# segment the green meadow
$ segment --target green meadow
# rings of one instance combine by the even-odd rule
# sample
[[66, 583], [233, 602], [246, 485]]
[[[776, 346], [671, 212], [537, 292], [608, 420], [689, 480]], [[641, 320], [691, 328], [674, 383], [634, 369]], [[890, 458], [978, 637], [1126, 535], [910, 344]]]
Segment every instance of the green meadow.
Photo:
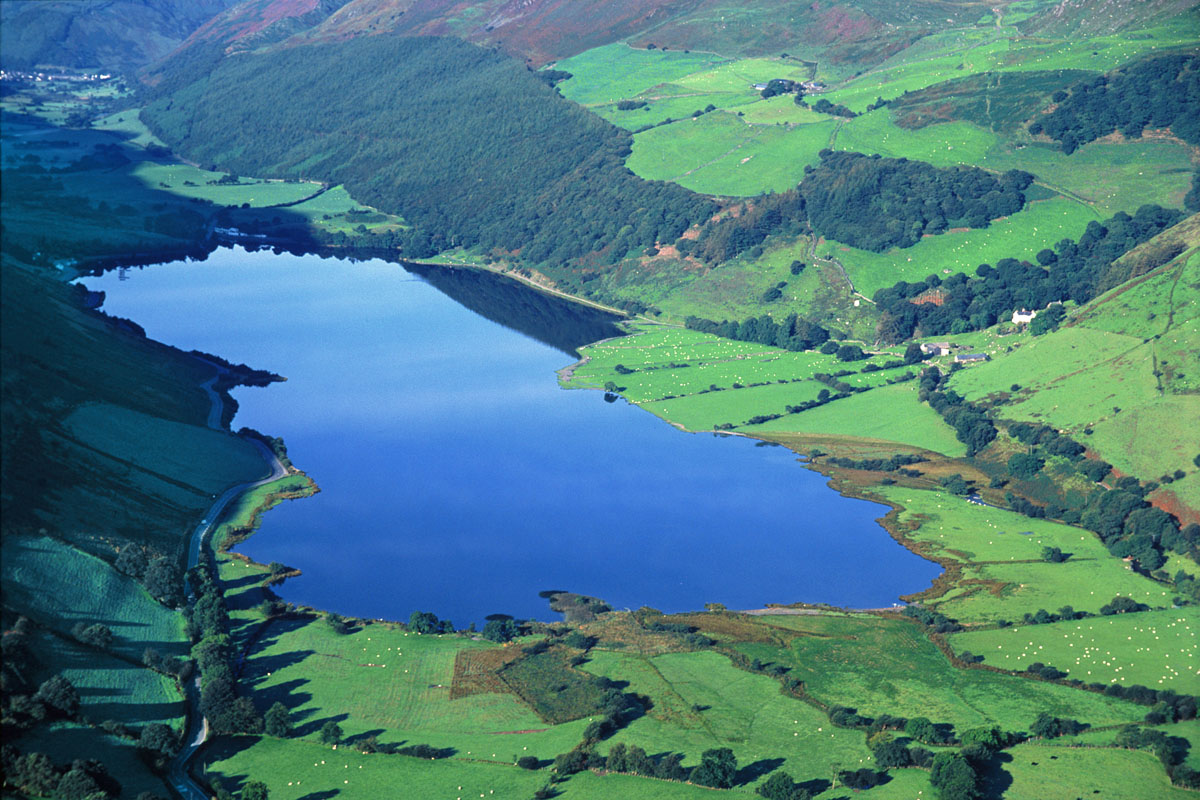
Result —
[[558, 85], [563, 95], [583, 105], [613, 103], [622, 99], [632, 99], [651, 87], [677, 80], [693, 73], [708, 70], [730, 60], [710, 53], [686, 53], [675, 50], [657, 50], [635, 49], [623, 43], [614, 43], [592, 49], [558, 62], [554, 68], [570, 72], [574, 76]]
[[779, 664], [788, 668], [787, 676], [804, 681], [806, 691], [821, 703], [854, 707], [863, 715], [925, 716], [934, 721], [952, 723], [959, 732], [974, 727], [996, 725], [1006, 730], [1026, 730], [1041, 711], [1087, 721], [1096, 726], [1139, 721], [1146, 711], [1139, 705], [1072, 688], [984, 670], [956, 668], [913, 621], [875, 616], [796, 615], [759, 617], [766, 626], [779, 626], [779, 635], [792, 634], [783, 648], [770, 644], [751, 642], [736, 645], [740, 652], [765, 664]]
[[1200, 617], [1194, 609], [1182, 608], [1015, 627], [954, 634], [948, 639], [957, 651], [967, 650], [985, 658], [984, 663], [1005, 669], [1023, 669], [1027, 664], [1026, 658], [1032, 658], [1057, 667], [1086, 682], [1138, 684], [1157, 689], [1174, 688], [1182, 692], [1194, 691], [1200, 666]]
[[898, 385], [885, 386], [794, 415], [790, 415], [745, 429], [750, 432], [767, 434], [776, 431], [861, 437], [903, 443], [955, 457], [965, 455], [965, 446], [957, 440], [955, 433], [929, 405], [918, 402], [916, 382], [906, 382]]

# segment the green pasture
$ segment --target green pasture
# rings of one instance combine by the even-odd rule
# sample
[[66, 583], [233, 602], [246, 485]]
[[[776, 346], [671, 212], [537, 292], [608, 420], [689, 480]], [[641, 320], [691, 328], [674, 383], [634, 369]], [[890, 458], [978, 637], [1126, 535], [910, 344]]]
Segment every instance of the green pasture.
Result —
[[649, 753], [669, 752], [684, 753], [687, 767], [698, 763], [701, 753], [708, 748], [731, 746], [741, 767], [764, 759], [785, 759], [781, 767], [800, 781], [827, 776], [832, 763], [849, 770], [871, 765], [873, 758], [861, 732], [833, 727], [823, 713], [804, 702], [782, 695], [778, 679], [737, 669], [721, 654], [709, 651], [666, 654], [647, 659], [618, 652], [594, 652], [585, 668], [597, 674], [631, 682], [627, 691], [648, 695], [656, 706], [646, 715], [634, 721], [601, 745], [604, 751], [618, 742], [642, 747]]
[[1108, 748], [1071, 748], [1025, 743], [1006, 751], [1012, 760], [1003, 764], [1002, 770], [1012, 778], [1003, 796], [1009, 800], [1076, 800], [1081, 797], [1102, 797], [1106, 800], [1181, 800], [1194, 799], [1195, 792], [1172, 787], [1159, 760], [1151, 752]]
[[[564, 800], [610, 800], [616, 798], [635, 800], [686, 800], [720, 797], [716, 790], [691, 784], [648, 779], [629, 775], [586, 772], [572, 776], [568, 782], [560, 785]], [[914, 769], [890, 769], [888, 783], [866, 790], [854, 790], [853, 797], [868, 800], [919, 800], [931, 792], [927, 770]], [[819, 767], [802, 776], [793, 774], [792, 778], [802, 782], [816, 778], [828, 781], [832, 776], [829, 770], [822, 771]], [[833, 800], [846, 797], [846, 789], [838, 786], [815, 796], [823, 800]], [[757, 797], [742, 787], [732, 790], [740, 797]], [[785, 767], [784, 771], [791, 772], [796, 767]]]
[[947, 595], [946, 599], [930, 604], [940, 612], [965, 622], [994, 622], [1001, 619], [1018, 620], [1026, 613], [1035, 613], [1040, 609], [1054, 611], [1068, 604], [1078, 611], [1096, 612], [1116, 596], [1126, 596], [1154, 607], [1170, 606], [1172, 594], [1168, 589], [1126, 568], [1122, 561], [1110, 556], [1107, 560], [1073, 561], [1057, 564], [1043, 562], [985, 564], [964, 569], [964, 579], [982, 581], [983, 585], [971, 587], [974, 591]]
[[184, 710], [183, 697], [174, 680], [142, 666], [86, 646], [62, 636], [43, 634], [37, 638], [36, 651], [40, 667], [37, 683], [59, 673], [79, 691], [81, 702], [81, 713], [95, 725], [111, 719], [137, 728], [152, 722], [162, 722], [178, 729], [182, 727]]
[[92, 127], [95, 129], [117, 134], [128, 144], [144, 147], [151, 145], [165, 146], [163, 142], [151, 132], [140, 119], [140, 111], [136, 109], [131, 109], [110, 114], [95, 121]]
[[627, 160], [628, 167], [641, 177], [653, 180], [670, 180], [695, 191], [715, 195], [750, 196], [772, 191], [785, 191], [795, 187], [803, 177], [803, 166], [817, 163], [819, 151], [828, 145], [838, 123], [831, 119], [798, 125], [749, 125], [741, 118], [725, 111], [717, 111], [652, 129], [636, 135], [632, 153]]
[[1173, 688], [1186, 693], [1195, 691], [1200, 670], [1200, 615], [1192, 608], [1173, 609], [955, 634], [949, 638], [956, 651], [966, 650], [985, 657], [985, 663], [1005, 669], [1020, 669], [1026, 666], [1025, 658], [1032, 658], [1057, 667], [1086, 682], [1138, 684], [1156, 688]]
[[382, 624], [367, 625], [348, 635], [337, 634], [324, 621], [286, 620], [271, 623], [246, 662], [244, 679], [265, 706], [279, 700], [289, 707], [299, 736], [312, 739], [325, 721], [336, 720], [349, 737], [375, 731], [383, 742], [421, 743], [455, 750], [456, 757], [513, 763], [513, 754], [547, 758], [575, 747], [589, 721], [585, 719], [550, 727], [512, 693], [483, 693], [450, 700], [456, 658], [461, 650], [487, 650], [499, 646], [456, 636], [420, 635]]
[[954, 431], [926, 404], [918, 402], [916, 382], [911, 381], [857, 394], [798, 414], [790, 415], [758, 425], [744, 428], [746, 432], [768, 435], [772, 432], [790, 432], [840, 435], [900, 442], [954, 457], [965, 455], [965, 446], [957, 440]]
[[[1195, 437], [1188, 437], [1185, 421], [1200, 416], [1200, 396], [1190, 393], [1161, 392], [1155, 370], [1165, 371], [1167, 365], [1183, 366], [1181, 382], [1194, 379], [1196, 371], [1186, 367], [1200, 348], [1200, 319], [1192, 315], [1191, 290], [1185, 290], [1158, 312], [1132, 310], [1164, 292], [1166, 284], [1149, 286], [1126, 301], [1102, 298], [1081, 311], [1083, 323], [1040, 337], [1012, 338], [1013, 351], [955, 374], [951, 385], [969, 399], [977, 399], [1017, 383], [1024, 389], [996, 411], [1002, 418], [1039, 422], [1067, 430], [1125, 473], [1151, 478], [1180, 467], [1186, 470], [1197, 449]], [[1180, 310], [1179, 322], [1149, 341], [1102, 329], [1107, 326], [1138, 332], [1151, 312], [1165, 325], [1173, 306]], [[1099, 317], [1090, 313], [1093, 308], [1106, 309]], [[1163, 387], [1175, 388], [1169, 381]]]
[[900, 280], [918, 281], [931, 274], [945, 275], [962, 272], [972, 275], [980, 264], [995, 262], [1004, 257], [1032, 260], [1037, 252], [1053, 245], [1064, 238], [1076, 239], [1097, 215], [1087, 206], [1062, 197], [1030, 203], [1014, 216], [993, 221], [987, 228], [950, 231], [940, 235], [927, 236], [911, 248], [895, 248], [883, 253], [876, 253], [825, 240], [817, 249], [818, 255], [835, 258], [843, 264], [856, 290], [867, 296]]
[[[709, 270], [661, 267], [649, 275], [623, 274], [624, 282], [612, 290], [651, 303], [680, 319], [692, 314], [715, 320], [742, 319], [767, 313], [778, 315], [793, 312], [838, 332], [838, 336], [868, 342], [874, 340], [877, 317], [873, 304], [853, 293], [853, 288], [840, 268], [826, 262], [812, 260], [808, 254], [809, 240], [806, 236], [788, 240], [768, 240], [765, 252], [755, 260], [747, 253]], [[786, 281], [781, 300], [770, 303], [762, 302], [763, 293], [781, 281]], [[807, 263], [807, 268], [798, 276], [790, 275], [789, 266], [794, 259]]]
[[68, 722], [56, 722], [41, 726], [14, 738], [13, 743], [23, 752], [43, 752], [57, 765], [68, 766], [78, 758], [93, 758], [103, 762], [109, 773], [121, 783], [123, 798], [134, 798], [144, 791], [160, 796], [170, 796], [170, 792], [162, 778], [151, 771], [136, 749], [136, 742], [124, 739], [81, 724]]
[[425, 798], [527, 798], [548, 781], [548, 771], [529, 771], [511, 765], [508, 745], [500, 764], [487, 759], [472, 760], [453, 759], [427, 760], [401, 755], [363, 754], [348, 746], [333, 747], [308, 740], [251, 738], [220, 738], [205, 750], [202, 758], [206, 777], [219, 779], [224, 787], [235, 789], [249, 780], [263, 781], [267, 786], [272, 800], [296, 800], [336, 796], [341, 800], [375, 800], [382, 797], [394, 797], [401, 788], [405, 796]]
[[948, 493], [891, 486], [874, 488], [872, 491], [903, 507], [898, 519], [904, 525], [920, 525], [905, 535], [927, 549], [939, 558], [968, 563], [1040, 561], [1043, 547], [1058, 547], [1072, 556], [1066, 563], [1051, 566], [1067, 566], [1074, 560], [1106, 560], [1124, 572], [1124, 563], [1110, 555], [1098, 537], [1090, 531], [1043, 519], [1034, 519], [1012, 511], [969, 503], [962, 497]]
[[[825, 385], [810, 379], [816, 372], [856, 371], [838, 379], [853, 386], [883, 387], [887, 380], [909, 371], [909, 366], [861, 373], [863, 366], [896, 358], [890, 351], [859, 362], [839, 362], [835, 357], [812, 352], [790, 352], [768, 346], [730, 340], [689, 330], [659, 326], [640, 326], [635, 335], [593, 345], [584, 349], [585, 360], [575, 368], [568, 385], [580, 388], [601, 388], [609, 382], [623, 388], [622, 394], [632, 402], [689, 430], [707, 430], [728, 421], [738, 425], [757, 415], [785, 412], [785, 407], [816, 398]], [[849, 400], [837, 400], [829, 406], [746, 428], [748, 432], [821, 429], [831, 433], [833, 427], [854, 429], [846, 419], [835, 420], [836, 413], [828, 410]], [[912, 416], [922, 421], [903, 441], [916, 439], [954, 450], [948, 429], [940, 430], [940, 421], [915, 409]], [[872, 429], [899, 431], [903, 426], [892, 421], [874, 420]], [[826, 411], [811, 425], [801, 419], [818, 411]], [[622, 375], [617, 366], [634, 371]]]
[[[852, 706], [865, 715], [925, 716], [936, 722], [950, 722], [959, 731], [978, 726], [996, 725], [1006, 730], [1025, 730], [1042, 711], [1104, 725], [1139, 721], [1146, 710], [1132, 703], [1068, 687], [977, 669], [955, 668], [915, 622], [875, 616], [835, 616], [809, 615], [789, 617], [780, 632], [794, 633], [785, 647], [753, 642], [736, 645], [740, 652], [765, 664], [778, 664], [790, 668], [786, 676], [803, 680], [808, 693], [823, 704]], [[774, 625], [779, 617], [761, 617], [765, 625]]]
[[[904, 507], [899, 520], [912, 528], [904, 534], [933, 556], [962, 563], [964, 583], [930, 604], [946, 615], [964, 622], [991, 622], [1000, 619], [1015, 620], [1041, 609], [1055, 611], [1067, 604], [1080, 611], [1095, 612], [1119, 594], [1159, 607], [1170, 604], [1170, 594], [1164, 587], [1128, 569], [1124, 562], [1108, 554], [1093, 533], [1059, 523], [1029, 518], [1010, 511], [972, 504], [953, 494], [895, 487], [871, 490]], [[1041, 548], [1054, 545], [1073, 555], [1068, 561], [1058, 564], [1041, 561]]]
[[[64, 421], [64, 426], [74, 440], [109, 454], [125, 472], [143, 472], [161, 480], [183, 483], [214, 496], [235, 484], [260, 478], [269, 471], [259, 450], [249, 442], [228, 432], [166, 420], [112, 404], [93, 403], [77, 407]], [[158, 443], [161, 447], [148, 447], [147, 443]]]
[[897, 126], [886, 108], [847, 121], [838, 130], [833, 149], [926, 161], [940, 167], [971, 165], [998, 172], [1019, 168], [1035, 175], [1038, 182], [1089, 205], [1100, 218], [1122, 211], [1131, 213], [1147, 202], [1178, 208], [1191, 183], [1191, 148], [1179, 142], [1149, 139], [1091, 142], [1068, 156], [1055, 144], [1033, 141], [1025, 137], [1006, 137], [965, 121], [942, 122], [913, 130]]
[[[1131, 280], [1095, 299], [1078, 313], [1075, 323], [1087, 328], [1143, 339], [1166, 334], [1169, 341], [1177, 337], [1170, 336], [1171, 329], [1177, 326], [1188, 332], [1187, 323], [1200, 316], [1200, 251], [1189, 258], [1187, 254], [1143, 276]], [[1185, 226], [1200, 228], [1200, 217], [1192, 217], [1169, 231], [1166, 236]]]
[[621, 99], [631, 99], [652, 87], [677, 80], [693, 73], [708, 70], [729, 60], [711, 53], [686, 53], [676, 50], [657, 50], [635, 49], [623, 43], [615, 43], [591, 49], [558, 62], [554, 68], [571, 72], [572, 78], [557, 85], [565, 97], [583, 105], [614, 103]]
[[696, 111], [702, 111], [709, 105], [736, 112], [738, 107], [754, 103], [754, 98], [743, 94], [721, 93], [700, 93], [678, 84], [664, 84], [648, 90], [635, 99], [646, 102], [645, 106], [635, 109], [621, 110], [614, 104], [590, 108], [612, 123], [632, 131], [637, 131], [649, 125], [657, 125], [668, 120], [689, 120]]
[[117, 572], [102, 560], [49, 537], [6, 535], [0, 543], [0, 574], [3, 578], [6, 605], [59, 632], [68, 634], [75, 623], [105, 623], [115, 633], [113, 652], [139, 664], [146, 647], [153, 647], [166, 655], [186, 655], [187, 647], [182, 616], [154, 601], [136, 581]]
[[926, 161], [940, 167], [954, 166], [959, 164], [982, 165], [991, 149], [997, 146], [1000, 137], [969, 122], [955, 121], [930, 125], [917, 129], [903, 129], [892, 121], [889, 109], [883, 108], [846, 121], [839, 130], [835, 142], [834, 149], [880, 155], [892, 158], [905, 158]]
[[221, 179], [226, 174], [201, 169], [187, 164], [143, 161], [132, 166], [131, 174], [151, 187], [183, 197], [207, 200], [219, 205], [230, 206], [240, 206], [247, 203], [252, 207], [269, 207], [292, 203], [318, 192], [321, 185], [307, 182], [297, 183], [243, 177], [235, 184], [221, 185], [208, 183]]

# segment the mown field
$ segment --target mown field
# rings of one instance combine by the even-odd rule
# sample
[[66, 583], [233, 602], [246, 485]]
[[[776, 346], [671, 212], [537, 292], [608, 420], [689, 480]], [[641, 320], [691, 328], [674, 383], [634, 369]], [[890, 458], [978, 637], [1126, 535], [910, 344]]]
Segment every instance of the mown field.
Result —
[[587, 719], [555, 726], [547, 725], [512, 693], [481, 693], [450, 700], [456, 660], [461, 651], [497, 649], [498, 645], [452, 636], [421, 635], [386, 625], [370, 625], [346, 636], [336, 633], [324, 621], [285, 620], [270, 623], [246, 662], [244, 680], [267, 706], [277, 700], [289, 707], [299, 736], [311, 739], [327, 720], [336, 720], [349, 737], [377, 734], [381, 741], [452, 748], [457, 757], [513, 763], [513, 753], [548, 758], [571, 749], [579, 741]]
[[1019, 627], [953, 634], [949, 640], [957, 651], [967, 650], [985, 658], [985, 663], [1006, 669], [1021, 669], [1028, 663], [1022, 659], [1035, 659], [1070, 672], [1071, 676], [1085, 681], [1144, 685], [1153, 688], [1176, 688], [1184, 693], [1194, 690], [1200, 668], [1200, 615], [1192, 608], [1181, 608]]
[[134, 580], [117, 572], [102, 560], [49, 537], [11, 535], [4, 537], [0, 545], [0, 569], [5, 589], [5, 603], [13, 609], [66, 635], [77, 621], [89, 624], [101, 622], [109, 626], [114, 632], [113, 652], [135, 663], [140, 663], [144, 649], [153, 646], [165, 655], [187, 655], [182, 616], [157, 602]]
[[778, 679], [737, 669], [721, 654], [709, 652], [663, 654], [648, 660], [617, 653], [595, 653], [585, 668], [598, 674], [631, 682], [629, 690], [652, 697], [656, 707], [604, 743], [605, 750], [618, 742], [643, 747], [648, 752], [668, 751], [686, 754], [685, 765], [695, 765], [704, 750], [725, 745], [733, 749], [740, 767], [767, 762], [785, 770], [801, 781], [828, 777], [828, 764], [840, 764], [845, 769], [871, 765], [873, 757], [861, 732], [833, 727], [824, 713], [800, 701], [781, 694]]

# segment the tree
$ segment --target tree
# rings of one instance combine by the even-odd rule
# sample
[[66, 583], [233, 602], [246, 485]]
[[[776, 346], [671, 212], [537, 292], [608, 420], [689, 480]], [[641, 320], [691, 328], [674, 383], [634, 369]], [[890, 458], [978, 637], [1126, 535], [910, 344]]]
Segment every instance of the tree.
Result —
[[515, 638], [519, 634], [520, 630], [519, 625], [511, 618], [493, 619], [487, 622], [483, 628], [482, 635], [487, 640], [499, 643], [508, 642]]
[[873, 749], [877, 765], [882, 768], [901, 767], [910, 766], [911, 758], [907, 747], [899, 741], [891, 740], [881, 743]]
[[241, 794], [241, 800], [268, 800], [269, 793], [266, 784], [260, 781], [249, 781], [243, 788]]
[[149, 564], [148, 560], [143, 549], [137, 546], [130, 544], [122, 548], [117, 557], [114, 565], [117, 570], [136, 579], [140, 579], [144, 576]]
[[291, 735], [292, 729], [292, 723], [289, 711], [282, 703], [277, 701], [269, 708], [264, 717], [264, 730], [267, 735], [279, 738], [285, 738]]
[[1042, 549], [1041, 557], [1043, 561], [1050, 563], [1060, 563], [1066, 561], [1070, 557], [1070, 553], [1065, 553], [1058, 547], [1047, 546]]
[[143, 582], [148, 592], [161, 601], [172, 606], [178, 602], [182, 594], [182, 587], [177, 566], [165, 557], [158, 557], [151, 562], [145, 572]]
[[334, 721], [330, 720], [325, 723], [321, 728], [319, 734], [321, 742], [325, 744], [337, 744], [341, 741], [343, 734], [341, 727]]
[[782, 771], [776, 771], [763, 783], [756, 789], [756, 793], [768, 800], [809, 800], [811, 796], [807, 791], [796, 785], [791, 775]]
[[64, 677], [56, 675], [42, 683], [34, 697], [35, 700], [54, 710], [64, 717], [72, 717], [78, 712], [80, 701], [79, 694], [73, 685]]
[[979, 796], [977, 775], [965, 757], [960, 752], [941, 752], [934, 757], [931, 768], [930, 782], [940, 800], [976, 800]]
[[109, 649], [114, 639], [112, 629], [101, 623], [95, 623], [89, 626], [79, 621], [72, 629], [72, 634], [81, 642], [100, 649]]
[[178, 749], [178, 738], [173, 730], [168, 726], [162, 723], [151, 723], [144, 728], [139, 736], [138, 747], [151, 753], [158, 754], [168, 757], [174, 756]]
[[540, 762], [538, 758], [534, 756], [522, 756], [516, 762], [519, 767], [528, 770], [535, 770], [539, 768]]
[[737, 762], [732, 750], [728, 748], [717, 748], [706, 750], [701, 757], [701, 763], [691, 771], [691, 782], [715, 788], [729, 788], [733, 786], [737, 770]]
[[108, 793], [104, 791], [95, 778], [84, 769], [73, 768], [61, 777], [53, 797], [63, 800], [94, 800], [98, 797], [109, 797]]
[[1025, 480], [1031, 479], [1041, 470], [1045, 463], [1043, 459], [1036, 455], [1027, 453], [1016, 453], [1008, 459], [1007, 466], [1009, 473], [1015, 477]]

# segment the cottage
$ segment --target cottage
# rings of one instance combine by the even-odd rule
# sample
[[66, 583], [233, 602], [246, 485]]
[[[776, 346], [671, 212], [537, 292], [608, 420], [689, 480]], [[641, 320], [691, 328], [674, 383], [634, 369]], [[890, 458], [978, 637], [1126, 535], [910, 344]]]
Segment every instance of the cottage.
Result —
[[971, 353], [967, 354], [959, 354], [955, 356], [955, 363], [969, 363], [984, 362], [989, 360], [989, 356], [984, 353]]
[[922, 343], [920, 346], [922, 353], [935, 356], [948, 355], [951, 351], [951, 343], [947, 342], [931, 342], [929, 343]]
[[1037, 313], [1036, 311], [1028, 311], [1024, 309], [1020, 309], [1014, 311], [1011, 319], [1012, 323], [1017, 325], [1028, 324], [1036, 317]]

